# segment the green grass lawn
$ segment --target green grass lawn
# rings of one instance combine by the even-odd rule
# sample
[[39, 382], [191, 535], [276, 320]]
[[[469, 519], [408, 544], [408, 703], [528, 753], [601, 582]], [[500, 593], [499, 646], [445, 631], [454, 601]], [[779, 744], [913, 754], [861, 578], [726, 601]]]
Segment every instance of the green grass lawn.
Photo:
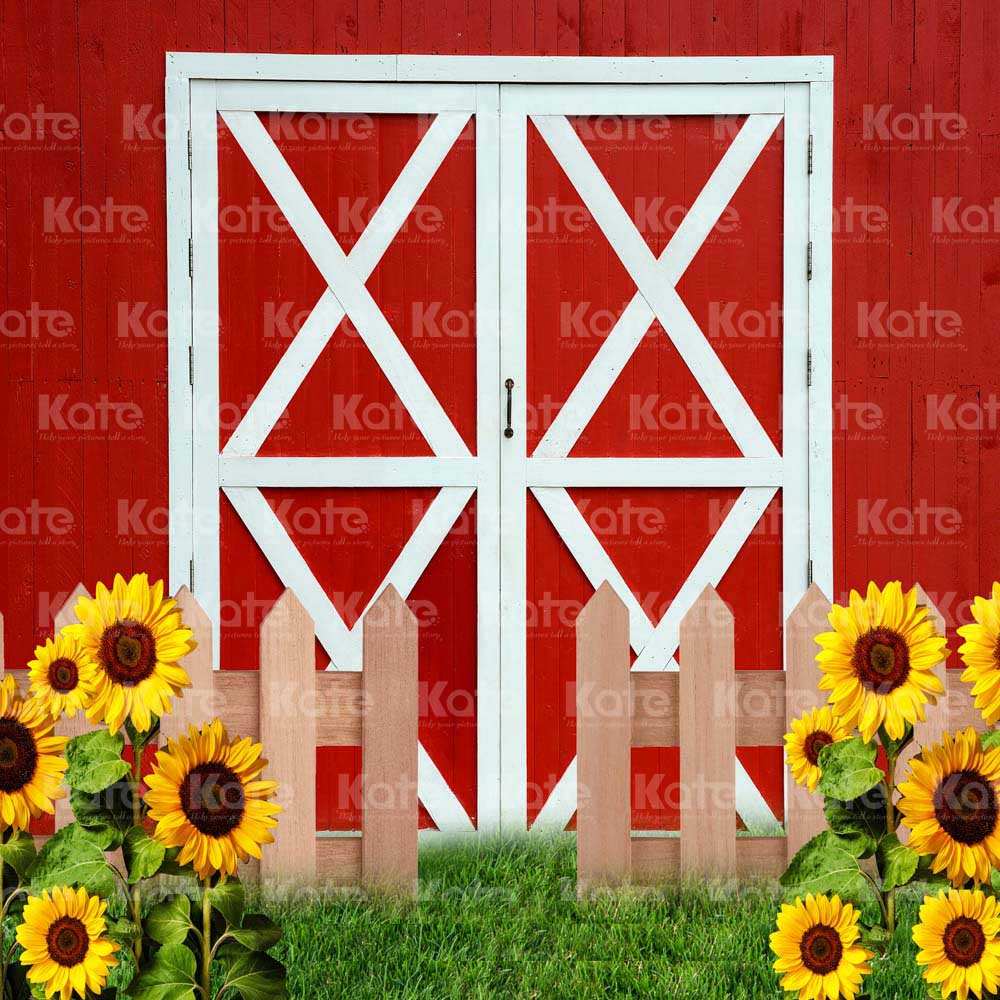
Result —
[[[582, 904], [575, 899], [575, 839], [569, 834], [552, 840], [425, 847], [420, 851], [420, 902], [401, 902], [349, 894], [307, 905], [270, 906], [286, 935], [275, 954], [289, 965], [290, 996], [304, 1000], [321, 998], [574, 997], [745, 998], [749, 1000], [782, 996], [770, 966], [768, 943], [778, 898], [773, 885], [747, 886], [737, 890], [692, 890], [675, 886], [605, 896]], [[909, 933], [919, 899], [913, 893], [900, 901], [900, 928], [887, 958], [876, 961], [868, 985], [871, 998], [926, 998]]]

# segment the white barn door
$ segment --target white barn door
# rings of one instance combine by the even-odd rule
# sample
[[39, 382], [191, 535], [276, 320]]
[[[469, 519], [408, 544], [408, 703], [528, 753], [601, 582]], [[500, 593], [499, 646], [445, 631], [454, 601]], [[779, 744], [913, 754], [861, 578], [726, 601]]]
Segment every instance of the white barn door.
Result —
[[[532, 636], [548, 613], [533, 581], [550, 572], [568, 582], [567, 607], [607, 578], [629, 608], [635, 670], [677, 670], [678, 622], [704, 586], [732, 575], [772, 511], [781, 508], [768, 555], [755, 555], [785, 612], [795, 604], [810, 578], [832, 587], [829, 410], [829, 89], [814, 61], [707, 60], [562, 61], [571, 83], [559, 83], [559, 60], [425, 60], [190, 56], [168, 81], [168, 101], [190, 130], [170, 138], [168, 178], [171, 219], [171, 584], [189, 583], [217, 625], [226, 627], [228, 579], [256, 572], [241, 550], [251, 544], [281, 586], [293, 588], [314, 619], [325, 669], [360, 670], [363, 617], [386, 585], [417, 602], [436, 561], [458, 537], [472, 574], [473, 621], [437, 623], [440, 642], [461, 648], [474, 707], [466, 718], [451, 718], [420, 753], [419, 796], [432, 825], [449, 832], [566, 826], [576, 807], [572, 722], [544, 665], [545, 649], [563, 654], [571, 620], [556, 638]], [[761, 161], [778, 157], [780, 180], [757, 210], [741, 217], [744, 246], [760, 237], [778, 261], [778, 334], [759, 356], [772, 375], [756, 379], [754, 364], [739, 366], [694, 299], [724, 301], [747, 274], [726, 281], [697, 263]], [[385, 155], [370, 150], [379, 189], [356, 232], [345, 238], [329, 202], [357, 165], [330, 169], [290, 150], [271, 115], [310, 116], [328, 129], [348, 116], [365, 116], [392, 139]], [[673, 445], [632, 446], [613, 414], [631, 368], [649, 366], [649, 350], [669, 352], [714, 423], [706, 438]], [[370, 498], [421, 495], [419, 514], [392, 527], [397, 549], [389, 559], [359, 557], [356, 541], [318, 551], [292, 529], [280, 506], [325, 490]], [[638, 491], [654, 505], [665, 495], [722, 492], [702, 547], [677, 576], [668, 517], [659, 549], [638, 557], [594, 519], [591, 494]], [[422, 353], [397, 287], [433, 287], [443, 256], [467, 267], [469, 335], [439, 362]], [[660, 176], [687, 178], [667, 232], [651, 240], [615, 175], [614, 156], [634, 163], [671, 133], [681, 145], [657, 150]], [[400, 423], [388, 436], [348, 441], [331, 430], [322, 385], [347, 386], [356, 375]], [[628, 290], [609, 309], [601, 334], [574, 353], [546, 347], [544, 287], [574, 316], [576, 302], [610, 286]], [[463, 243], [410, 232], [427, 193], [462, 149], [470, 156], [468, 178], [446, 192], [455, 219], [473, 234]], [[231, 272], [268, 284], [295, 286], [299, 319], [273, 354], [261, 349], [262, 315], [275, 304], [249, 285], [227, 284]], [[228, 272], [227, 215], [233, 184], [280, 229], [278, 239], [250, 228], [240, 236], [248, 266]], [[746, 767], [737, 761], [737, 811], [753, 829], [774, 827], [777, 817]], [[682, 122], [718, 121], [717, 161], [699, 177]], [[329, 581], [354, 565], [372, 575], [360, 605], [349, 614]], [[600, 266], [562, 242], [558, 227], [581, 217], [602, 248]], [[632, 577], [637, 564], [643, 574], [674, 574], [655, 609]], [[634, 122], [661, 121], [661, 131], [635, 145]], [[247, 401], [226, 424], [234, 384], [246, 385]], [[460, 381], [468, 357], [470, 405], [462, 412]], [[538, 225], [552, 227], [550, 248], [539, 251]], [[560, 684], [572, 686], [572, 667], [552, 666]], [[537, 179], [542, 172], [562, 188], [550, 198]], [[619, 123], [620, 142], [592, 131]], [[331, 365], [330, 352], [346, 345], [352, 352]], [[337, 159], [335, 127], [325, 155]], [[234, 157], [246, 176], [234, 183]]]
[[[809, 178], [809, 88], [776, 84], [757, 86], [508, 86], [501, 93], [502, 288], [501, 367], [512, 391], [513, 435], [502, 448], [503, 742], [503, 815], [507, 826], [522, 826], [533, 813], [539, 826], [563, 828], [576, 810], [575, 762], [563, 747], [558, 782], [549, 762], [529, 760], [533, 734], [544, 730], [547, 711], [572, 743], [569, 682], [545, 701], [558, 668], [547, 651], [526, 657], [544, 631], [539, 604], [567, 602], [567, 595], [531, 587], [553, 557], [529, 542], [528, 503], [537, 504], [592, 589], [607, 579], [628, 608], [635, 671], [678, 670], [679, 622], [707, 584], [718, 586], [772, 504], [776, 512], [781, 614], [789, 613], [815, 573], [810, 546], [808, 388]], [[720, 358], [718, 332], [701, 328], [677, 286], [769, 144], [778, 158], [769, 205], [739, 219], [745, 241], [755, 248], [753, 230], [774, 230], [781, 287], [759, 311], [778, 310], [768, 346], [782, 373], [774, 433], [767, 432], [744, 393], [753, 388], [753, 372], [741, 386]], [[598, 525], [571, 489], [628, 496], [723, 488], [738, 490], [658, 617], [652, 618], [636, 581], [627, 579], [612, 553], [625, 525]], [[600, 423], [625, 417], [602, 405], [650, 336], [668, 344], [734, 448], [722, 455], [715, 440], [675, 451], [669, 434], [650, 448], [614, 453], [600, 442], [624, 436], [600, 432]], [[639, 172], [644, 142], [673, 129], [674, 138], [699, 117], [712, 123], [719, 150], [717, 163], [704, 181], [691, 189], [658, 253], [640, 227], [650, 219], [623, 202], [584, 141], [610, 161], [624, 156], [629, 170]], [[607, 323], [585, 366], [578, 362], [580, 331], [560, 324], [557, 339], [529, 304], [533, 283], [577, 289], [576, 275], [559, 276], [564, 256], [572, 273], [596, 242], [621, 265], [629, 294]], [[772, 832], [781, 825], [744, 766], [736, 759], [737, 811], [749, 829]], [[537, 366], [578, 366], [576, 382], [562, 380], [556, 402], [544, 398]], [[560, 198], [532, 176], [541, 155], [550, 157], [569, 186]], [[589, 298], [588, 282], [601, 279], [584, 268], [578, 299], [560, 300], [564, 317]], [[585, 457], [570, 457], [587, 427], [599, 430]], [[712, 303], [731, 298], [725, 279], [701, 292]], [[647, 545], [646, 572], [671, 546]], [[551, 243], [529, 267], [527, 250], [532, 240]], [[562, 641], [545, 645], [573, 655], [564, 628]], [[697, 173], [679, 156], [675, 171]], [[643, 355], [642, 365], [657, 357], [655, 346]], [[532, 158], [529, 141], [547, 150]], [[580, 250], [566, 251], [579, 232]], [[688, 156], [693, 158], [694, 139], [687, 137]]]

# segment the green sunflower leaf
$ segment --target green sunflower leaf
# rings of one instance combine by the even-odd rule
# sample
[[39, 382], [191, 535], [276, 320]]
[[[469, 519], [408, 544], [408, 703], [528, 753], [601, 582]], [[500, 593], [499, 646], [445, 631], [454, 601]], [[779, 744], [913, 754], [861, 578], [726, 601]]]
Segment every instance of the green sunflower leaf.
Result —
[[[932, 865], [935, 858], [931, 855], [919, 857], [918, 867], [913, 880], [924, 884], [934, 895], [943, 888], [946, 892], [952, 888], [951, 881], [943, 871], [935, 874], [932, 870]], [[997, 874], [995, 870], [990, 878], [996, 878]], [[997, 887], [996, 882], [993, 889]]]
[[169, 944], [159, 949], [148, 966], [139, 975], [129, 987], [129, 993], [133, 1000], [190, 1000], [195, 997], [195, 984], [196, 962], [194, 954], [182, 944]]
[[154, 875], [159, 871], [165, 857], [165, 846], [153, 838], [141, 827], [132, 827], [124, 839], [122, 846], [123, 855], [128, 873], [128, 880], [131, 884]]
[[151, 714], [151, 724], [149, 729], [145, 731], [138, 731], [133, 724], [130, 717], [126, 718], [124, 725], [130, 743], [137, 753], [141, 754], [145, 749], [158, 735], [160, 731], [160, 719], [156, 716]]
[[117, 920], [107, 920], [107, 925], [106, 936], [112, 940], [129, 947], [139, 935], [140, 929], [137, 924], [130, 920], [126, 919], [121, 919]]
[[177, 859], [181, 851], [181, 847], [172, 847], [166, 849], [164, 860], [160, 870], [161, 875], [188, 877], [194, 877], [194, 873], [190, 863], [183, 866], [178, 863]]
[[[263, 952], [257, 951], [238, 958], [231, 964], [224, 988], [234, 988], [246, 1000], [280, 1000], [287, 997], [285, 967], [275, 959]], [[143, 1000], [137, 996], [136, 1000]]]
[[912, 724], [906, 722], [903, 736], [897, 740], [889, 736], [884, 726], [880, 727], [878, 731], [879, 738], [882, 745], [886, 752], [887, 756], [898, 757], [899, 753], [909, 745], [912, 741], [914, 733]]
[[172, 899], [156, 904], [143, 922], [146, 933], [155, 940], [164, 945], [182, 944], [186, 939], [192, 927], [190, 916], [190, 901], [187, 896], [180, 895]]
[[228, 967], [235, 961], [250, 954], [252, 950], [247, 948], [233, 939], [229, 938], [224, 941], [219, 945], [215, 956]]
[[862, 945], [883, 956], [891, 943], [891, 936], [886, 928], [877, 924], [869, 928], [860, 924], [861, 934], [861, 941]]
[[831, 830], [840, 836], [859, 839], [860, 856], [869, 857], [874, 853], [881, 838], [885, 835], [887, 822], [884, 785], [879, 784], [857, 798], [847, 801], [829, 797], [825, 800], [824, 811], [827, 822]]
[[883, 780], [883, 773], [875, 764], [877, 749], [874, 743], [866, 743], [857, 737], [825, 745], [819, 752], [818, 761], [822, 774], [817, 789], [824, 795], [843, 800], [852, 800], [862, 795]]
[[784, 888], [786, 898], [804, 897], [809, 893], [838, 894], [843, 900], [862, 905], [869, 900], [873, 887], [861, 869], [855, 852], [856, 844], [849, 839], [845, 839], [830, 831], [823, 831], [804, 845], [794, 857], [779, 881]]
[[230, 877], [218, 885], [208, 890], [210, 904], [224, 919], [229, 928], [238, 928], [242, 926], [243, 917], [245, 906], [245, 893], [243, 885], [237, 878]]
[[12, 868], [19, 878], [23, 879], [27, 874], [37, 855], [34, 838], [29, 831], [20, 831], [11, 835], [10, 839], [0, 845], [0, 859]]
[[1000, 746], [1000, 730], [993, 729], [980, 733], [980, 739], [981, 745], [984, 750], [988, 750]]
[[133, 790], [129, 781], [118, 781], [94, 794], [74, 789], [70, 792], [70, 803], [76, 822], [82, 826], [106, 837], [109, 849], [119, 849], [126, 834], [133, 824], [132, 794]]
[[282, 931], [276, 924], [263, 914], [248, 914], [243, 918], [242, 928], [230, 928], [228, 933], [238, 942], [251, 951], [265, 951], [277, 944], [282, 936]]
[[118, 733], [113, 734], [103, 728], [73, 738], [67, 743], [66, 754], [69, 764], [65, 777], [66, 783], [82, 792], [95, 793], [102, 791], [130, 773], [131, 767], [121, 756], [124, 749], [124, 738]]
[[88, 893], [108, 897], [115, 892], [115, 876], [105, 857], [106, 841], [101, 835], [86, 829], [75, 823], [71, 823], [51, 837], [40, 850], [28, 873], [33, 891], [52, 888], [57, 885], [83, 886]]
[[876, 857], [879, 873], [882, 879], [882, 888], [884, 892], [906, 884], [913, 879], [919, 865], [919, 857], [916, 852], [901, 843], [894, 832], [883, 837], [878, 846]]

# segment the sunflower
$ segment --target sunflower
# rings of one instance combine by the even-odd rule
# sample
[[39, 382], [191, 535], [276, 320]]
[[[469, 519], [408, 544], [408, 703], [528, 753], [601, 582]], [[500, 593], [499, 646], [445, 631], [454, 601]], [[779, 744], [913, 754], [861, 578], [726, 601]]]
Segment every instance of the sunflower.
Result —
[[816, 658], [824, 675], [819, 683], [819, 689], [830, 691], [829, 702], [848, 728], [858, 728], [864, 740], [869, 742], [882, 724], [892, 739], [901, 739], [908, 723], [925, 720], [923, 705], [927, 702], [936, 703], [936, 695], [944, 693], [944, 687], [931, 669], [946, 657], [945, 638], [938, 635], [925, 607], [918, 607], [915, 587], [904, 595], [898, 581], [888, 583], [883, 591], [869, 582], [866, 598], [851, 590], [848, 608], [834, 604], [828, 618], [834, 630], [815, 637], [822, 649]]
[[809, 895], [804, 902], [798, 897], [794, 905], [784, 904], [777, 918], [777, 931], [770, 935], [770, 947], [778, 957], [774, 965], [775, 972], [783, 975], [780, 985], [785, 991], [798, 992], [799, 1000], [853, 1000], [860, 989], [863, 976], [872, 972], [868, 961], [874, 954], [859, 945], [858, 913], [851, 904], [843, 904], [838, 896]]
[[31, 983], [44, 985], [46, 998], [58, 993], [62, 1000], [69, 1000], [73, 993], [85, 998], [88, 990], [95, 996], [103, 991], [110, 969], [118, 965], [115, 955], [119, 948], [118, 944], [101, 936], [106, 932], [105, 912], [108, 904], [98, 897], [89, 895], [84, 888], [55, 887], [50, 898], [48, 891], [43, 891], [41, 897], [28, 897], [23, 913], [23, 922], [17, 929], [17, 941], [25, 950], [21, 957], [21, 964], [31, 967], [26, 975]]
[[1000, 927], [1000, 918], [997, 914], [997, 900], [978, 890], [953, 890], [946, 895], [942, 891], [937, 897], [925, 896], [920, 911], [920, 922], [913, 927], [912, 938], [921, 949], [917, 956], [918, 964], [926, 967], [923, 974], [927, 983], [941, 983], [942, 994], [946, 999], [956, 993], [959, 1000], [966, 1000], [970, 992], [980, 998], [985, 990], [990, 996], [995, 993], [1000, 982], [1000, 942], [997, 938]]
[[824, 746], [849, 738], [851, 733], [832, 712], [828, 706], [805, 712], [799, 719], [791, 721], [791, 731], [785, 734], [786, 761], [796, 782], [814, 792], [822, 774], [818, 761], [819, 752]]
[[984, 751], [973, 727], [954, 735], [944, 734], [942, 743], [924, 747], [920, 755], [911, 760], [908, 778], [898, 786], [902, 797], [898, 805], [901, 821], [911, 832], [909, 846], [920, 855], [934, 855], [932, 872], [945, 870], [956, 888], [973, 878], [977, 883], [989, 881], [991, 866], [1000, 866], [1000, 832], [997, 827], [1000, 790], [1000, 748]]
[[68, 738], [49, 735], [54, 727], [54, 721], [45, 703], [34, 698], [22, 699], [13, 676], [7, 675], [0, 686], [0, 816], [3, 828], [11, 827], [15, 830], [28, 830], [31, 818], [38, 818], [42, 812], [54, 814], [53, 800], [63, 798], [66, 793], [61, 787], [62, 777], [69, 763], [62, 757]]
[[975, 697], [975, 706], [983, 715], [988, 724], [993, 725], [1000, 719], [1000, 582], [993, 582], [991, 598], [975, 597], [971, 609], [975, 622], [961, 627], [956, 631], [965, 641], [959, 649], [959, 653], [966, 666], [961, 679], [974, 684], [972, 692]]
[[282, 807], [268, 801], [278, 784], [258, 779], [267, 762], [261, 755], [262, 747], [247, 738], [230, 740], [222, 723], [217, 719], [198, 730], [192, 725], [188, 736], [169, 741], [166, 750], [157, 752], [152, 774], [147, 778], [149, 815], [157, 824], [154, 836], [168, 847], [181, 847], [178, 864], [191, 864], [202, 879], [216, 872], [235, 875], [238, 860], [246, 862], [250, 856], [261, 859], [260, 845], [274, 842], [269, 830], [278, 824], [273, 817]]
[[96, 690], [98, 668], [84, 651], [77, 637], [62, 632], [54, 638], [46, 639], [45, 644], [35, 648], [35, 658], [28, 663], [31, 695], [47, 706], [54, 720], [64, 714], [72, 719], [78, 710], [86, 709]]
[[98, 582], [95, 598], [82, 597], [74, 608], [80, 623], [67, 626], [64, 632], [80, 641], [82, 649], [98, 666], [95, 695], [86, 712], [89, 722], [102, 721], [115, 732], [128, 717], [136, 729], [144, 733], [152, 727], [152, 717], [171, 711], [171, 699], [191, 684], [188, 675], [177, 662], [195, 647], [191, 630], [184, 626], [174, 600], [164, 599], [162, 580], [150, 586], [146, 574], [138, 574], [127, 583], [121, 575], [116, 576], [111, 590]]

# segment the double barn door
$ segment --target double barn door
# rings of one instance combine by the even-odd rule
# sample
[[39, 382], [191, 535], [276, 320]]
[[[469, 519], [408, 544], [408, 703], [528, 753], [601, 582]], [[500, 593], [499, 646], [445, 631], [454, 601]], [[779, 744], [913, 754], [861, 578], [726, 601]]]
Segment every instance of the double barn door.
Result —
[[[828, 92], [790, 59], [761, 71], [714, 69], [705, 82], [629, 82], [614, 60], [584, 68], [596, 82], [462, 82], [461, 60], [431, 60], [408, 81], [397, 64], [378, 63], [367, 79], [332, 82], [343, 67], [319, 56], [305, 79], [268, 78], [266, 59], [214, 56], [205, 74], [185, 69], [168, 81], [168, 97], [190, 123], [188, 151], [171, 138], [171, 566], [175, 584], [189, 581], [217, 627], [217, 661], [225, 668], [252, 668], [259, 620], [282, 587], [293, 588], [316, 622], [318, 669], [360, 670], [364, 615], [385, 586], [394, 584], [421, 619], [420, 797], [426, 823], [448, 831], [566, 825], [575, 807], [573, 618], [601, 581], [608, 580], [628, 606], [635, 670], [677, 670], [678, 622], [707, 583], [715, 584], [736, 610], [738, 666], [781, 669], [781, 621], [812, 578], [830, 584], [828, 219], [819, 219], [829, 178]], [[771, 827], [782, 815], [780, 753], [754, 750], [737, 758], [738, 812], [748, 827]], [[635, 825], [661, 829], [672, 825], [671, 777], [676, 750], [636, 754]], [[324, 759], [327, 827], [355, 825], [348, 794], [357, 752], [331, 749]], [[652, 79], [707, 78], [697, 60], [653, 60]], [[480, 79], [526, 78], [506, 67]], [[274, 73], [292, 77], [309, 57]]]

